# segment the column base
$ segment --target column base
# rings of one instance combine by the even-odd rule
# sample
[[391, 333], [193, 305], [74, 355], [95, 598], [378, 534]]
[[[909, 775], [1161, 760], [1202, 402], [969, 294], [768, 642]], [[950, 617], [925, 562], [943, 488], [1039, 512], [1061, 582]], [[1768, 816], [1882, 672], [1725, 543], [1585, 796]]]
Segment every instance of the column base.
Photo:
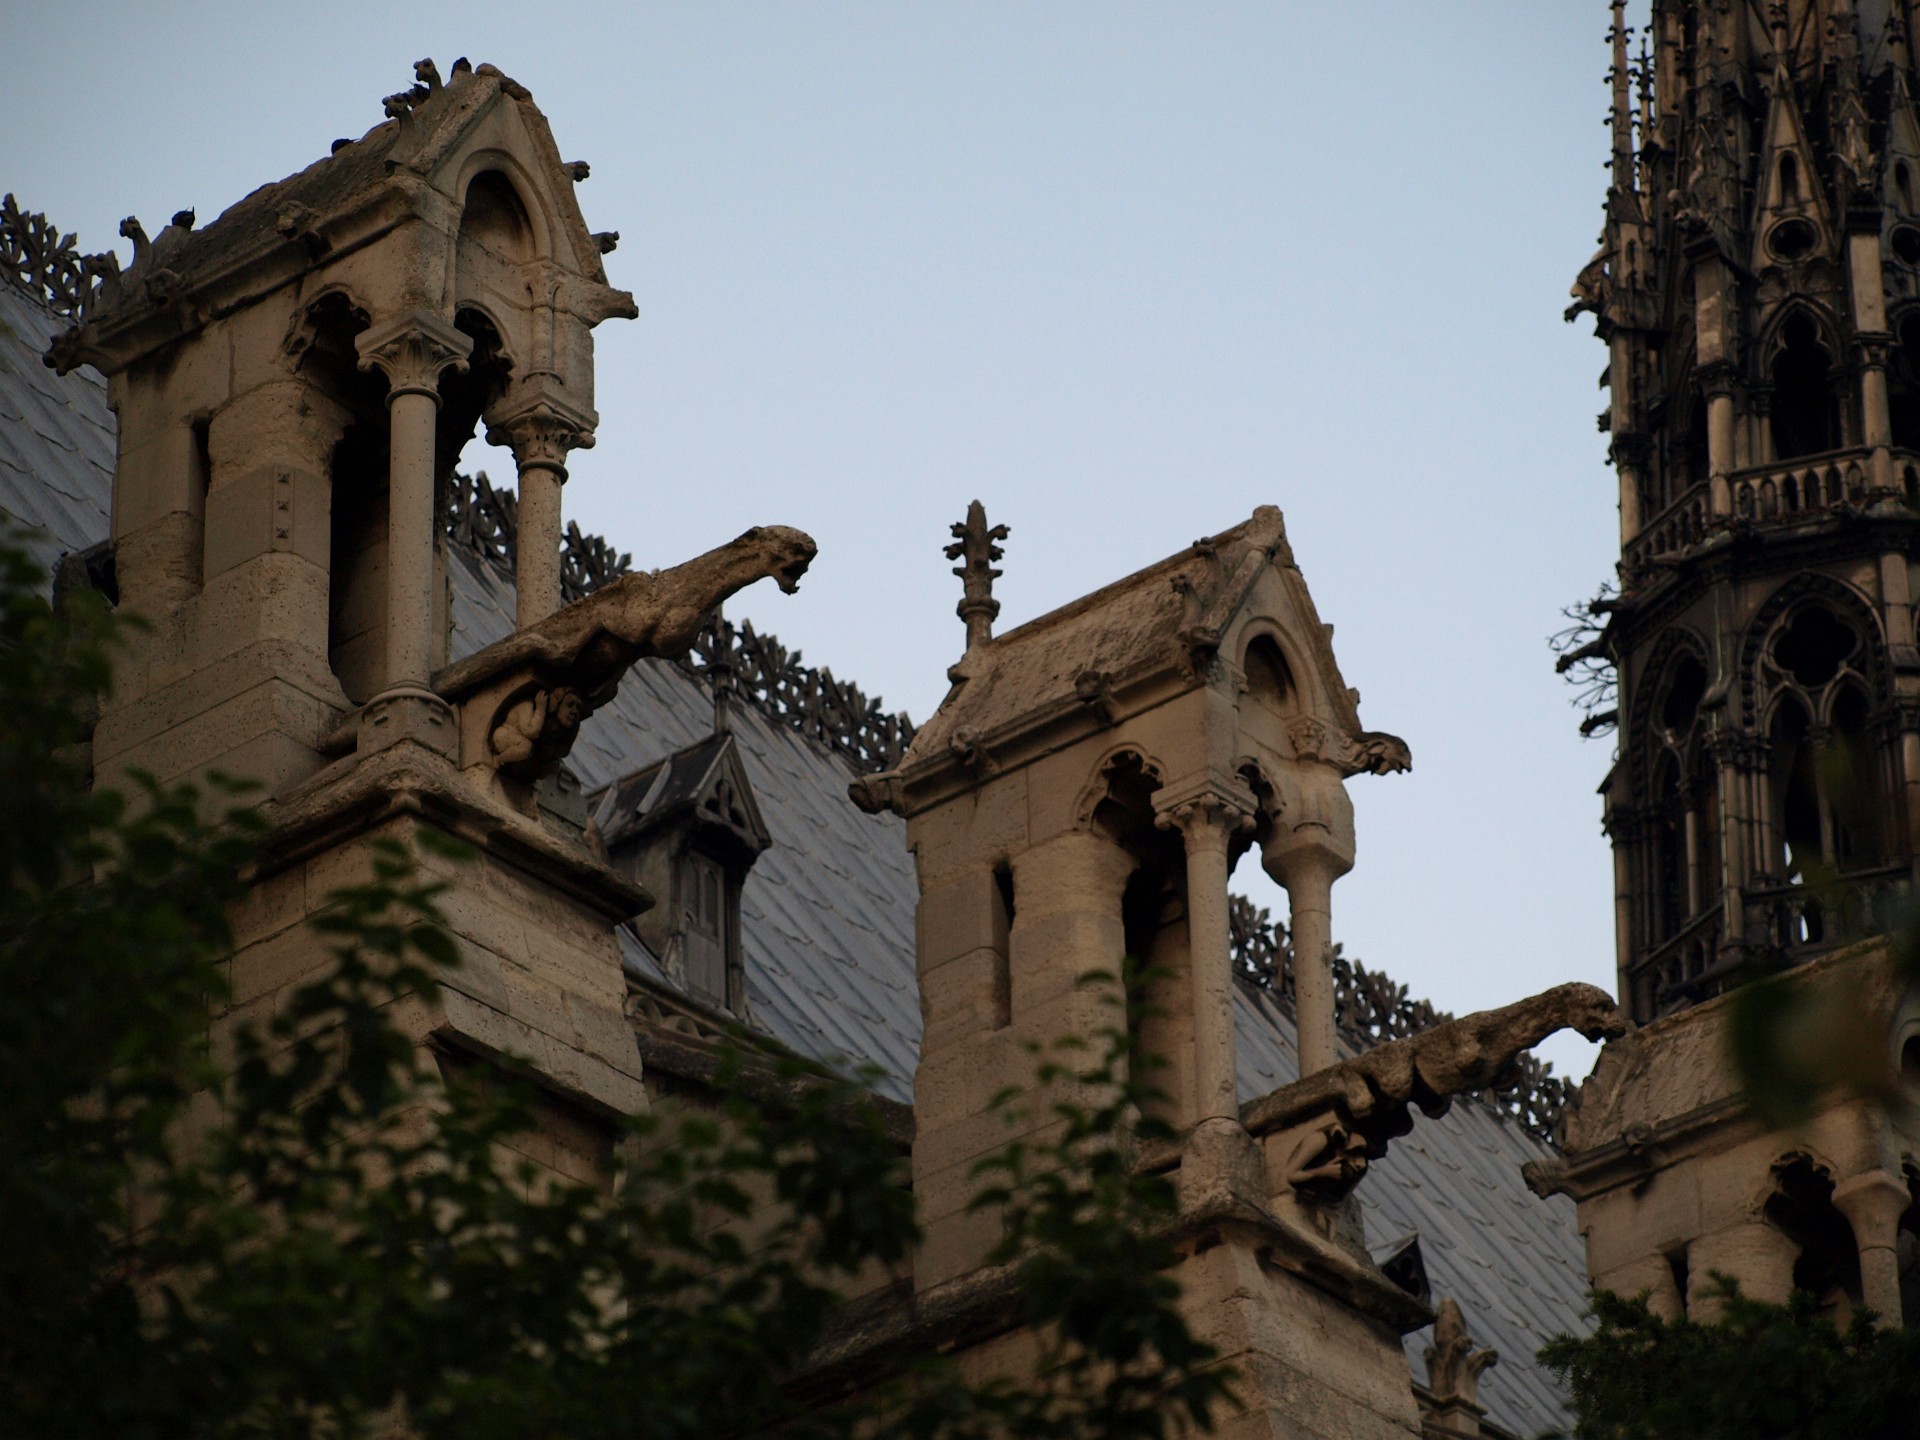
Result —
[[451, 705], [439, 695], [422, 687], [401, 684], [377, 694], [362, 707], [358, 719], [356, 750], [361, 756], [373, 753], [405, 740], [412, 740], [452, 761], [458, 758], [458, 736]]
[[1181, 1214], [1243, 1212], [1256, 1216], [1266, 1215], [1266, 1176], [1260, 1152], [1244, 1126], [1237, 1120], [1217, 1116], [1200, 1120], [1186, 1138], [1174, 1182]]

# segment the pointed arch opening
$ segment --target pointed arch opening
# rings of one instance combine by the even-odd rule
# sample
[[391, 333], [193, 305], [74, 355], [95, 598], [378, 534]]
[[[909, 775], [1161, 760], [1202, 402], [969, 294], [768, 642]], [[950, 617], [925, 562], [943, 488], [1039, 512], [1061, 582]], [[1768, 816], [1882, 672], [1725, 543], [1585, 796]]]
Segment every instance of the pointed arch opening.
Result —
[[1831, 451], [1839, 445], [1840, 417], [1834, 383], [1834, 357], [1813, 317], [1802, 311], [1790, 315], [1782, 326], [1771, 370], [1772, 393], [1770, 421], [1775, 458], [1785, 460]]
[[459, 231], [460, 249], [479, 248], [499, 260], [514, 265], [536, 256], [533, 224], [527, 208], [513, 182], [500, 170], [486, 170], [476, 175], [468, 185]]

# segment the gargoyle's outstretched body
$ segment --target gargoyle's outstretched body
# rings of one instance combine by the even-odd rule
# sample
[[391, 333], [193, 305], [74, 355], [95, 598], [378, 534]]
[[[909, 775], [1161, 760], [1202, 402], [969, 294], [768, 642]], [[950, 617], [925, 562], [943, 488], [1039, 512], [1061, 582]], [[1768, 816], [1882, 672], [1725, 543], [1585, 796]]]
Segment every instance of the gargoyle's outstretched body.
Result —
[[1592, 1041], [1625, 1033], [1625, 1019], [1608, 994], [1592, 985], [1569, 982], [1513, 1004], [1447, 1021], [1414, 1035], [1379, 1046], [1242, 1106], [1242, 1120], [1255, 1135], [1280, 1129], [1335, 1106], [1373, 1155], [1384, 1153], [1386, 1141], [1410, 1129], [1409, 1107], [1417, 1106], [1431, 1115], [1443, 1113], [1454, 1096], [1499, 1084], [1518, 1055], [1560, 1029], [1572, 1029]]
[[624, 575], [585, 598], [451, 666], [436, 679], [436, 689], [454, 699], [517, 663], [535, 660], [583, 698], [591, 711], [610, 699], [624, 673], [643, 657], [678, 658], [687, 652], [708, 615], [734, 593], [759, 579], [772, 578], [790, 594], [818, 551], [814, 541], [802, 531], [782, 526], [755, 527], [728, 543], [671, 569]]
[[638, 659], [652, 657], [677, 658], [685, 654], [711, 612], [733, 593], [760, 579], [772, 577], [786, 593], [792, 593], [817, 552], [815, 542], [802, 531], [780, 525], [753, 528], [733, 541], [669, 570], [626, 574], [520, 634], [538, 638], [544, 657], [572, 671], [572, 683], [596, 707], [605, 700], [600, 692], [615, 684]]

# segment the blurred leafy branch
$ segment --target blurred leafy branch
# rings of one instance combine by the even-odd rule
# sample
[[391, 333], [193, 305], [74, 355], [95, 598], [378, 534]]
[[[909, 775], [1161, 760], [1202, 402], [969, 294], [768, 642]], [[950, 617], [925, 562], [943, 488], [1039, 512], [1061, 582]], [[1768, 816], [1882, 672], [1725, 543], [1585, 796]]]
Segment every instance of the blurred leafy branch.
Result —
[[[313, 925], [327, 961], [268, 1013], [207, 1021], [229, 1004], [230, 907], [246, 894], [261, 824], [243, 786], [214, 778], [204, 790], [133, 776], [128, 796], [91, 786], [88, 718], [109, 682], [118, 621], [87, 591], [54, 610], [25, 551], [0, 534], [0, 771], [8, 820], [0, 832], [0, 1277], [0, 1406], [8, 1432], [39, 1437], [499, 1437], [855, 1436], [1162, 1436], [1182, 1427], [1209, 1429], [1232, 1379], [1176, 1309], [1171, 1189], [1124, 1159], [1151, 1099], [1120, 1025], [1077, 1066], [1047, 1062], [1032, 1093], [1005, 1103], [1048, 1105], [1050, 1125], [985, 1161], [979, 1203], [1003, 1216], [1002, 1262], [1042, 1343], [1031, 1371], [980, 1382], [937, 1354], [903, 1362], [854, 1396], [801, 1396], [793, 1383], [845, 1318], [853, 1277], [902, 1267], [919, 1236], [899, 1146], [861, 1080], [792, 1059], [729, 1051], [710, 1104], [661, 1105], [628, 1125], [605, 1184], [572, 1184], [521, 1159], [513, 1143], [538, 1123], [539, 1090], [501, 1065], [442, 1065], [406, 1028], [460, 958], [414, 848], [393, 840], [370, 844], [365, 879], [334, 892]], [[421, 827], [411, 843], [447, 863], [460, 852]]]
[[1910, 1440], [1920, 1411], [1920, 1328], [1877, 1328], [1870, 1312], [1856, 1309], [1845, 1329], [1834, 1326], [1812, 1295], [1797, 1292], [1786, 1306], [1747, 1299], [1723, 1276], [1716, 1320], [1665, 1320], [1651, 1313], [1644, 1296], [1630, 1299], [1599, 1291], [1590, 1298], [1595, 1330], [1586, 1337], [1559, 1336], [1542, 1349], [1539, 1358], [1567, 1384], [1576, 1415], [1575, 1440], [1751, 1440], [1755, 1437], [1791, 1437], [1795, 1440]]

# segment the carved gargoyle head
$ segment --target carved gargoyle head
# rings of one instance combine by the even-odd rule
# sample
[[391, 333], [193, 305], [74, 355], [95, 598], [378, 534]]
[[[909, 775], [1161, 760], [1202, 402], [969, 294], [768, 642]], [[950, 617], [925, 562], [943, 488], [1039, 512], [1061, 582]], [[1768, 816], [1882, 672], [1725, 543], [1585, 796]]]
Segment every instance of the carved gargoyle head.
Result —
[[817, 553], [817, 544], [804, 532], [787, 526], [757, 526], [746, 532], [741, 539], [762, 548], [767, 558], [766, 570], [784, 593], [793, 594]]

